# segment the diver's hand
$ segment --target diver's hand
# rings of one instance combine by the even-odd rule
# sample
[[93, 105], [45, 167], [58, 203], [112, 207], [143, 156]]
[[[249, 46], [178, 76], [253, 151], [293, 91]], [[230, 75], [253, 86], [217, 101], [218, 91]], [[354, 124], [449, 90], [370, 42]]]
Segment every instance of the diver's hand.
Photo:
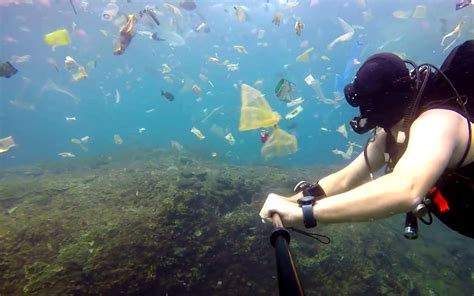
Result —
[[294, 226], [302, 226], [302, 211], [300, 207], [296, 204], [288, 200], [283, 196], [278, 195], [270, 192], [259, 214], [262, 219], [262, 222], [272, 222], [272, 216], [274, 213], [278, 213], [281, 219], [283, 224], [287, 227]]

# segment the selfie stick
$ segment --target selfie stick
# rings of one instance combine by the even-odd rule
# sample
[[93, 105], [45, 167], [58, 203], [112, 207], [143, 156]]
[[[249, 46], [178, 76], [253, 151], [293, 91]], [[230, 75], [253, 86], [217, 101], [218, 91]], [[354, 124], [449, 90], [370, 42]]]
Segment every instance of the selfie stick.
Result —
[[275, 213], [272, 217], [274, 227], [270, 237], [270, 241], [275, 250], [277, 268], [279, 291], [279, 295], [282, 296], [304, 295], [304, 291], [297, 273], [290, 251], [289, 252], [290, 235], [287, 229], [283, 227], [281, 219], [279, 215]]

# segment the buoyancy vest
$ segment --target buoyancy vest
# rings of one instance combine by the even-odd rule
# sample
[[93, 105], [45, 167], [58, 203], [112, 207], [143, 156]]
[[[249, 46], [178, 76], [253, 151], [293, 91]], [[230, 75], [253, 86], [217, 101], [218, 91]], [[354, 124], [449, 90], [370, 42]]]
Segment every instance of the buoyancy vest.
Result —
[[[445, 109], [454, 111], [465, 117], [469, 128], [469, 141], [461, 161], [456, 169], [446, 169], [435, 184], [427, 194], [428, 208], [438, 219], [452, 229], [466, 236], [474, 238], [474, 163], [462, 166], [470, 150], [474, 149], [471, 144], [473, 138], [471, 124], [474, 120], [474, 88], [472, 84], [474, 80], [474, 40], [469, 40], [453, 49], [443, 63], [440, 69], [449, 79], [458, 92], [462, 99], [463, 106], [457, 98], [453, 96], [453, 91], [447, 80], [438, 73], [431, 77], [426, 90], [422, 98], [422, 103], [418, 115], [430, 109]], [[387, 131], [386, 152], [389, 156], [387, 167], [387, 172], [391, 172], [405, 151], [407, 143], [398, 144], [390, 132]]]

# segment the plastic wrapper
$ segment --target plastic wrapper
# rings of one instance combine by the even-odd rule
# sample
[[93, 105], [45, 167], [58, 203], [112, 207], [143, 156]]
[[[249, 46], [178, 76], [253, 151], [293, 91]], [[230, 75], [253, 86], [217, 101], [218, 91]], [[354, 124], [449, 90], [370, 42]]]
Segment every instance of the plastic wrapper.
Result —
[[300, 114], [304, 109], [300, 106], [298, 106], [290, 112], [285, 116], [285, 119], [290, 120], [294, 118]]
[[114, 142], [116, 145], [120, 145], [123, 144], [123, 140], [121, 136], [118, 134], [116, 134], [113, 136]]
[[16, 145], [12, 136], [8, 136], [10, 137], [2, 138], [0, 140], [0, 153], [4, 153], [8, 151]]
[[120, 29], [119, 33], [119, 37], [116, 43], [116, 46], [114, 50], [114, 55], [119, 55], [123, 54], [131, 42], [132, 38], [133, 38], [136, 31], [136, 27], [135, 27], [137, 20], [136, 16], [132, 14], [131, 14], [127, 16], [127, 23]]
[[228, 133], [225, 137], [225, 138], [230, 145], [234, 145], [236, 141], [235, 140], [235, 139], [231, 133]]
[[192, 133], [200, 140], [206, 139], [205, 138], [205, 137], [201, 131], [194, 127], [191, 129], [191, 133]]

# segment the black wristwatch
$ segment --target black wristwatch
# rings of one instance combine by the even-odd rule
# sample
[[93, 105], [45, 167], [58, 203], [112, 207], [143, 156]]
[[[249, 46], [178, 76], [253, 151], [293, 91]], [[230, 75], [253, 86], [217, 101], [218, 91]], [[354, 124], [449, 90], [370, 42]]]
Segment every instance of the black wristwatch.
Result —
[[299, 201], [297, 201], [303, 212], [303, 221], [306, 228], [311, 228], [316, 227], [317, 223], [313, 212], [313, 206], [316, 200], [317, 199], [313, 196], [304, 196], [301, 198], [297, 200]]

